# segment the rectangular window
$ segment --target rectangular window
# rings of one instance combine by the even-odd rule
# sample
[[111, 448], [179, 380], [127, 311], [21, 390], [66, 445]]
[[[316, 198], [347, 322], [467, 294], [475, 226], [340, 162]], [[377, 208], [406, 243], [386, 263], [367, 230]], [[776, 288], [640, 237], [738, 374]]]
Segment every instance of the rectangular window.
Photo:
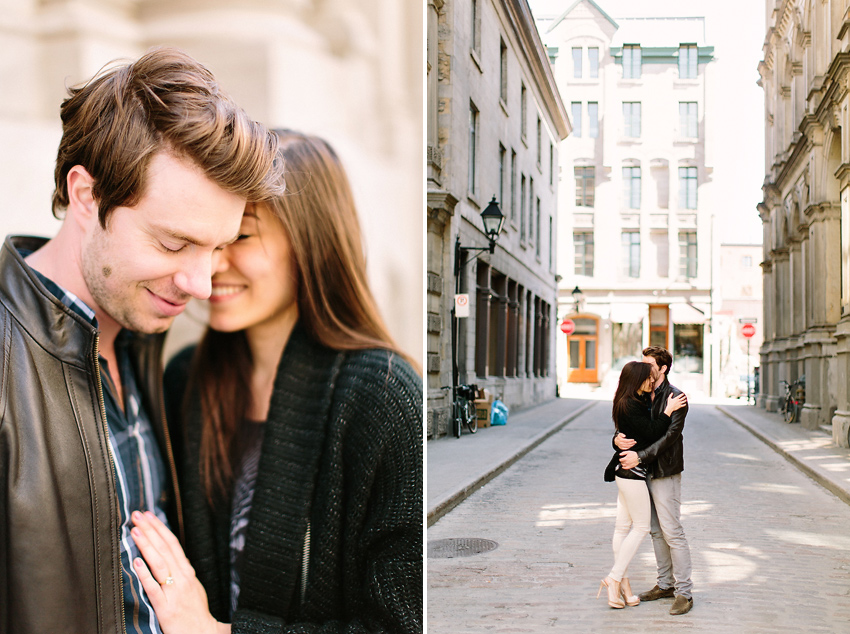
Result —
[[697, 167], [679, 167], [678, 171], [679, 175], [679, 209], [697, 209]]
[[506, 151], [500, 142], [499, 147], [499, 204], [503, 206], [504, 204], [505, 180], [505, 169]]
[[574, 274], [579, 275], [593, 277], [594, 245], [594, 234], [591, 232], [575, 232], [573, 236], [574, 240], [575, 262]]
[[542, 164], [542, 125], [540, 117], [538, 115], [537, 120], [537, 164], [539, 168]]
[[623, 48], [622, 61], [623, 59], [623, 78], [634, 79], [639, 79], [641, 76], [641, 50], [639, 45], [625, 45]]
[[536, 245], [535, 252], [537, 257], [540, 258], [541, 254], [541, 205], [539, 197], [536, 200], [536, 228], [535, 226]]
[[599, 60], [599, 49], [594, 47], [595, 48], [588, 48], [589, 68], [589, 78], [598, 78]]
[[554, 250], [553, 223], [553, 218], [550, 214], [549, 219], [549, 270], [552, 271], [554, 270]]
[[744, 268], [748, 268], [752, 267], [752, 256], [746, 255], [747, 256], [742, 256], [741, 261], [741, 266]]
[[471, 5], [471, 37], [472, 49], [477, 52], [479, 52], [480, 39], [479, 36], [479, 0], [472, 0]]
[[679, 274], [681, 278], [690, 279], [697, 277], [697, 235], [695, 231], [679, 231], [679, 238], [680, 255], [679, 262]]
[[575, 167], [574, 172], [576, 184], [576, 207], [594, 207], [595, 179], [595, 167]]
[[626, 277], [637, 278], [640, 276], [640, 233], [637, 231], [624, 231], [622, 234], [623, 260], [623, 272]]
[[598, 108], [598, 102], [588, 102], [588, 109], [589, 135], [590, 138], [598, 138], [599, 131]]
[[679, 102], [679, 135], [686, 138], [698, 138], [698, 119], [697, 102]]
[[507, 85], [507, 47], [503, 40], [500, 39], [500, 97], [503, 102], [507, 103], [508, 86]]
[[529, 177], [529, 190], [528, 213], [529, 228], [528, 233], [529, 241], [534, 241], [534, 213], [535, 212], [534, 203], [535, 194], [534, 193], [534, 181], [532, 177]]
[[511, 154], [510, 197], [510, 217], [512, 222], [516, 222], [516, 175], [517, 171], [516, 169], [517, 157], [516, 152], [512, 150]]
[[520, 127], [521, 136], [524, 140], [526, 136], [527, 101], [527, 91], [523, 82], [521, 85], [521, 104]]
[[697, 77], [698, 71], [698, 47], [694, 44], [681, 44], [679, 50], [679, 56], [678, 60], [679, 76], [682, 79], [692, 79]]
[[571, 111], [573, 122], [573, 128], [572, 135], [575, 137], [581, 137], [582, 123], [581, 119], [582, 115], [582, 102], [571, 102]]
[[550, 140], [549, 149], [549, 166], [550, 186], [553, 185], [554, 179], [554, 146]]
[[638, 139], [641, 135], [641, 102], [623, 102], [624, 130], [624, 136]]
[[578, 47], [572, 48], [573, 66], [573, 78], [582, 78], [582, 48]]
[[520, 239], [522, 243], [526, 240], [526, 179], [525, 175], [521, 175], [520, 200]]
[[624, 194], [624, 207], [631, 209], [640, 209], [641, 201], [641, 168], [638, 166], [627, 166], [623, 168]]
[[478, 117], [478, 110], [473, 103], [470, 103], [469, 130], [469, 148], [468, 152], [469, 156], [468, 175], [468, 190], [471, 195], [476, 193], [476, 150]]

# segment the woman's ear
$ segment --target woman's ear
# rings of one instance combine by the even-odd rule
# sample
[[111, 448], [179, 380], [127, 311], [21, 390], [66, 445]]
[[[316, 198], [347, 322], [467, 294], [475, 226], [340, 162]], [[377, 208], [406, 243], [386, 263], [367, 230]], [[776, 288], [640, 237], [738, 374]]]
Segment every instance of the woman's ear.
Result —
[[82, 165], [75, 165], [69, 170], [66, 179], [69, 200], [68, 207], [68, 212], [81, 227], [85, 229], [98, 220], [98, 206], [93, 194], [94, 179]]

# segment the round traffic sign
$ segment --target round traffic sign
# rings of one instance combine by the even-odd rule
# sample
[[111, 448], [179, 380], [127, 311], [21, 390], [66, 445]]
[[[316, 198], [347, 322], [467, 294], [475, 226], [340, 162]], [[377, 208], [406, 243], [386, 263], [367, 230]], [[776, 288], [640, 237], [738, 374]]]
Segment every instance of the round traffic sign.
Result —
[[741, 331], [743, 336], [747, 338], [750, 338], [754, 336], [756, 331], [754, 324], [744, 324]]
[[564, 319], [560, 325], [560, 329], [564, 334], [569, 335], [573, 334], [575, 330], [576, 326], [574, 321], [568, 318], [564, 318]]

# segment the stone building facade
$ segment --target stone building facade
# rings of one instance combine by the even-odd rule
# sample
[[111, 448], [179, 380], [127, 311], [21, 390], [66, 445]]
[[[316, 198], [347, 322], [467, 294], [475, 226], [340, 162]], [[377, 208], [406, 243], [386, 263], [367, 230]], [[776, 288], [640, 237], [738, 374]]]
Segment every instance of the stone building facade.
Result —
[[[569, 134], [570, 124], [526, 0], [429, 0], [427, 12], [427, 216], [427, 362], [428, 438], [446, 435], [452, 410], [451, 392], [452, 378], [452, 309], [456, 292], [469, 293], [470, 317], [457, 320], [457, 359], [460, 383], [473, 383], [488, 390], [514, 410], [556, 397], [554, 331], [556, 303], [556, 257], [558, 174], [558, 143]], [[494, 254], [471, 252], [455, 276], [455, 245], [482, 247], [488, 245], [480, 215], [494, 196], [506, 218]]]
[[[58, 111], [66, 87], [90, 77], [115, 58], [136, 58], [153, 45], [179, 46], [210, 68], [221, 84], [253, 117], [271, 126], [297, 129], [323, 136], [334, 145], [347, 169], [361, 216], [371, 283], [389, 327], [403, 349], [418, 361], [423, 362], [423, 238], [422, 223], [423, 173], [422, 102], [423, 15], [421, 5], [393, 0], [366, 0], [352, 4], [343, 0], [203, 0], [18, 0], [2, 3], [0, 18], [0, 86], [0, 188], [4, 193], [0, 214], [0, 232], [53, 235], [59, 227], [50, 212], [54, 162], [61, 133]], [[181, 317], [172, 334], [198, 329], [191, 319]], [[204, 318], [198, 310], [193, 310], [197, 322]]]
[[648, 345], [662, 345], [672, 352], [675, 383], [687, 392], [708, 392], [716, 384], [720, 358], [712, 345], [711, 318], [713, 307], [713, 221], [711, 145], [712, 113], [707, 109], [713, 48], [706, 43], [704, 18], [613, 18], [605, 12], [604, 2], [576, 0], [557, 13], [536, 16], [562, 94], [567, 94], [574, 131], [561, 145], [562, 183], [560, 205], [558, 322], [569, 319], [576, 325], [571, 335], [557, 331], [558, 381], [563, 392], [574, 383], [597, 384], [607, 388], [615, 386], [622, 366]]
[[829, 427], [837, 444], [847, 447], [850, 428], [850, 393], [847, 378], [850, 374], [850, 117], [850, 4], [845, 0], [767, 0], [764, 59], [758, 67], [765, 96], [765, 166], [764, 197], [759, 209], [764, 229], [763, 275], [765, 340], [761, 349], [762, 387], [759, 405], [775, 411], [783, 391], [780, 381], [792, 381], [806, 375], [806, 399], [801, 422], [806, 428]]

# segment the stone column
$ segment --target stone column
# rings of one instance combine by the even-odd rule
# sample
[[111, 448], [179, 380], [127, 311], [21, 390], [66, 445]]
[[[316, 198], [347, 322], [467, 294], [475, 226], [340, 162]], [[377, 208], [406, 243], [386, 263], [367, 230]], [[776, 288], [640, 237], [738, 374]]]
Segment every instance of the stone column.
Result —
[[835, 328], [840, 318], [841, 245], [840, 240], [840, 210], [838, 205], [823, 203], [806, 210], [811, 219], [809, 231], [809, 277], [807, 285], [812, 295], [812, 325], [805, 334], [805, 347], [806, 403], [803, 410], [802, 423], [805, 428], [813, 429], [830, 423], [830, 412], [838, 406], [835, 386], [829, 386], [834, 376], [836, 348]]
[[454, 280], [451, 258], [454, 244], [450, 221], [458, 200], [448, 192], [429, 189], [427, 215], [427, 274], [426, 325], [427, 330], [426, 383], [428, 403], [427, 422], [428, 439], [448, 434], [452, 407], [450, 390], [440, 389], [452, 383], [451, 311], [453, 304]]

